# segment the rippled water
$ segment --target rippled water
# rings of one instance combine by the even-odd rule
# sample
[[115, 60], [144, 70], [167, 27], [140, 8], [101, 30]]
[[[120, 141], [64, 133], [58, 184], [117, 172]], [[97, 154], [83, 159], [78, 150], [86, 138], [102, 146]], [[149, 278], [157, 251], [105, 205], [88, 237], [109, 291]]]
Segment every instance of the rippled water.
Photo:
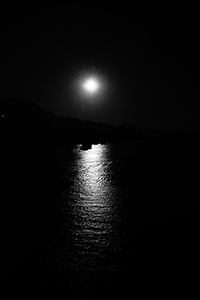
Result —
[[[146, 228], [150, 228], [151, 215], [156, 214], [156, 205], [160, 203], [161, 190], [152, 178], [150, 186], [146, 183], [150, 180], [143, 180], [143, 174], [149, 179], [149, 171], [152, 167], [168, 151], [161, 151], [145, 141], [137, 141], [128, 143], [105, 144], [92, 145], [91, 149], [85, 151], [81, 150], [81, 144], [70, 150], [64, 149], [52, 151], [39, 150], [28, 154], [27, 165], [45, 178], [53, 177], [55, 181], [67, 183], [62, 188], [62, 192], [58, 190], [55, 195], [49, 196], [51, 189], [45, 193], [45, 187], [40, 197], [41, 202], [45, 200], [44, 210], [41, 214], [42, 224], [39, 229], [43, 230], [33, 251], [33, 255], [30, 260], [33, 269], [22, 271], [21, 273], [28, 272], [33, 281], [33, 287], [37, 285], [40, 291], [54, 292], [58, 296], [73, 295], [75, 299], [89, 296], [106, 295], [108, 289], [111, 296], [114, 290], [117, 297], [119, 291], [123, 294], [128, 288], [137, 287], [138, 273], [143, 277], [146, 262], [152, 260], [149, 256], [152, 251], [146, 246], [149, 239], [140, 229], [140, 223], [146, 222]], [[157, 196], [154, 194], [157, 189]], [[152, 200], [152, 196], [157, 199]]]
[[[186, 175], [184, 171], [185, 165], [181, 168], [183, 159], [178, 166], [176, 154], [171, 155], [171, 147], [168, 141], [145, 140], [122, 143], [100, 145], [92, 145], [92, 149], [82, 151], [79, 144], [73, 149], [58, 149], [50, 151], [36, 149], [28, 153], [27, 164], [30, 173], [32, 167], [36, 175], [40, 174], [39, 182], [32, 177], [25, 182], [29, 185], [24, 189], [24, 180], [20, 181], [23, 188], [19, 187], [18, 192], [24, 201], [21, 207], [26, 208], [26, 214], [20, 209], [13, 210], [12, 218], [9, 213], [5, 220], [13, 218], [7, 239], [3, 240], [7, 242], [5, 265], [4, 269], [7, 270], [9, 260], [11, 268], [17, 258], [19, 263], [14, 272], [13, 278], [6, 281], [9, 287], [6, 294], [14, 284], [19, 293], [34, 291], [37, 298], [40, 293], [45, 299], [51, 296], [56, 299], [101, 299], [105, 297], [115, 298], [119, 295], [125, 299], [129, 297], [129, 293], [143, 292], [152, 289], [154, 294], [160, 285], [166, 290], [172, 277], [182, 276], [186, 278], [190, 273], [191, 257], [200, 257], [194, 255], [195, 245], [189, 250], [191, 244], [198, 240], [199, 226], [195, 220], [199, 203], [192, 203], [190, 208], [186, 195], [191, 199], [191, 188], [194, 184], [185, 180]], [[49, 188], [49, 182], [53, 183], [55, 188]], [[188, 268], [186, 268], [186, 257], [188, 257]], [[184, 182], [184, 191], [180, 193]], [[12, 194], [15, 200], [15, 190]], [[15, 201], [16, 209], [19, 203]], [[39, 186], [34, 192], [35, 185]], [[188, 160], [188, 173], [190, 169]]]
[[[56, 250], [57, 266], [57, 283], [54, 285], [60, 286], [59, 275], [64, 280], [62, 284], [68, 283], [78, 296], [89, 293], [93, 290], [108, 288], [110, 284], [115, 285], [121, 284], [125, 275], [125, 285], [128, 278], [133, 278], [128, 274], [134, 270], [134, 262], [138, 260], [135, 253], [135, 249], [142, 241], [138, 240], [136, 246], [135, 239], [134, 205], [135, 203], [135, 187], [136, 181], [143, 174], [148, 171], [148, 167], [152, 164], [155, 158], [149, 151], [141, 155], [137, 143], [127, 143], [125, 148], [123, 144], [112, 145], [108, 144], [92, 145], [92, 149], [84, 151], [80, 149], [81, 145], [77, 145], [74, 149], [58, 154], [60, 169], [58, 173], [62, 174], [62, 179], [69, 184], [69, 188], [60, 194], [53, 200], [57, 206], [55, 214], [56, 214], [55, 229], [59, 219], [61, 224], [54, 236], [53, 246]], [[133, 284], [132, 280], [129, 286]]]
[[120, 271], [121, 265], [120, 256], [123, 246], [123, 214], [124, 206], [122, 194], [124, 193], [123, 189], [116, 182], [117, 163], [114, 159], [113, 154], [109, 145], [101, 145], [99, 144], [86, 151], [81, 151], [79, 145], [71, 153], [72, 157], [65, 173], [65, 179], [72, 183], [69, 189], [62, 193], [57, 200], [65, 219], [65, 226], [63, 226], [57, 241], [59, 249], [62, 253], [61, 256], [66, 269], [70, 271], [68, 275], [72, 283], [79, 288], [81, 283], [84, 282], [84, 289], [88, 288], [95, 285], [101, 285], [116, 272]]

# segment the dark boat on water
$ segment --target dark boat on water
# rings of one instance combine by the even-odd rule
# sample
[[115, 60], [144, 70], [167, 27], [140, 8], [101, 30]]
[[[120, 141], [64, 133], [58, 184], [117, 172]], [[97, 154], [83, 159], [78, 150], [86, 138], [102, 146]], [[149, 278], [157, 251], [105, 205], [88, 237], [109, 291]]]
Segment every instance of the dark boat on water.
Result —
[[92, 148], [92, 144], [88, 142], [84, 142], [86, 143], [83, 143], [80, 149], [83, 150], [87, 150]]

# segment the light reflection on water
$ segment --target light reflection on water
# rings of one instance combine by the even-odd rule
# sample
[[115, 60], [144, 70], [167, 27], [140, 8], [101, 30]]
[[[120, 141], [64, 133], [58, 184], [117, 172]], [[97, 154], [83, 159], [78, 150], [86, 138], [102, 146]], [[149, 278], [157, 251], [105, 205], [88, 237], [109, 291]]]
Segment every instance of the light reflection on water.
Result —
[[120, 191], [116, 187], [113, 180], [114, 170], [114, 166], [110, 152], [109, 145], [102, 145], [93, 145], [91, 150], [83, 151], [78, 147], [73, 150], [74, 158], [70, 167], [67, 175], [74, 182], [70, 188], [62, 197], [64, 201], [63, 208], [66, 214], [66, 227], [63, 233], [63, 237], [66, 259], [72, 270], [81, 270], [86, 273], [91, 271], [96, 274], [100, 272], [107, 272], [116, 268], [116, 262], [112, 261], [112, 257], [114, 257], [115, 253], [120, 251], [120, 242], [118, 230], [120, 219], [119, 215], [120, 211]]
[[[75, 178], [74, 189], [74, 193], [77, 200], [75, 208], [76, 214], [82, 221], [82, 226], [81, 235], [90, 235], [91, 239], [97, 242], [101, 239], [103, 233], [105, 234], [113, 230], [112, 225], [112, 221], [114, 217], [115, 209], [114, 204], [112, 200], [114, 195], [115, 190], [111, 183], [108, 172], [108, 167], [110, 163], [109, 158], [108, 147], [105, 145], [93, 145], [92, 149], [85, 151], [81, 151], [79, 160], [77, 162], [77, 177]], [[108, 238], [105, 242], [109, 243]]]

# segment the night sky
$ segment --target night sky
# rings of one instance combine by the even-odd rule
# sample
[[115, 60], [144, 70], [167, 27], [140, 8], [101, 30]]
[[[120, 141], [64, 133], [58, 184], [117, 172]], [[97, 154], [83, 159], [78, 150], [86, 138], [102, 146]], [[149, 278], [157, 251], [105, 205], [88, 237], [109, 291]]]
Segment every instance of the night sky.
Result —
[[[165, 4], [136, 1], [134, 5], [116, 4], [110, 5], [100, 2], [89, 4], [80, 4], [57, 6], [36, 6], [18, 4], [2, 6], [1, 33], [1, 49], [3, 53], [1, 57], [2, 86], [1, 91], [1, 99], [9, 98], [13, 96], [22, 96], [38, 104], [43, 108], [59, 116], [67, 116], [117, 124], [124, 121], [132, 121], [139, 129], [140, 125], [146, 130], [159, 128], [163, 130], [174, 128], [190, 127], [195, 129], [199, 127], [199, 65], [198, 28], [199, 24], [198, 9], [191, 3], [186, 5], [181, 2], [169, 1]], [[94, 73], [101, 77], [105, 84], [105, 91], [98, 101], [88, 102], [77, 93], [77, 81], [79, 77], [89, 73]]]

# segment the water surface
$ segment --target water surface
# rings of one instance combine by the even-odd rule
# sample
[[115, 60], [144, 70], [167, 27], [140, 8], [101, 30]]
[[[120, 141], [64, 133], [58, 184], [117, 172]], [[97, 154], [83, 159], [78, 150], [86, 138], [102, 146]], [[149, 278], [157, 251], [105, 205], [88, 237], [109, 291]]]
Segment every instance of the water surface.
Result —
[[[195, 220], [198, 210], [189, 206], [187, 199], [191, 199], [191, 188], [194, 184], [185, 180], [187, 174], [184, 170], [183, 159], [177, 166], [177, 155], [170, 156], [170, 143], [150, 139], [123, 143], [93, 145], [91, 149], [82, 152], [80, 144], [72, 149], [57, 149], [53, 151], [47, 151], [38, 149], [30, 151], [27, 156], [27, 164], [30, 173], [32, 168], [36, 175], [41, 174], [39, 181], [31, 177], [25, 182], [23, 180], [17, 181], [16, 189], [11, 192], [14, 200], [17, 192], [20, 196], [21, 202], [14, 201], [15, 204], [6, 240], [9, 251], [5, 251], [7, 258], [4, 270], [11, 268], [16, 269], [12, 279], [7, 280], [9, 287], [11, 283], [20, 294], [24, 291], [35, 291], [35, 296], [40, 294], [47, 298], [51, 296], [57, 299], [71, 299], [88, 298], [97, 299], [107, 296], [112, 297], [120, 296], [125, 298], [130, 292], [134, 295], [148, 291], [158, 292], [158, 285], [166, 289], [173, 277], [187, 278], [190, 273], [190, 260], [199, 256], [194, 254], [194, 249], [200, 249], [194, 245], [199, 227]], [[52, 189], [50, 183], [56, 186], [58, 182], [63, 182], [60, 188]], [[24, 261], [16, 268], [12, 267], [15, 261]], [[19, 207], [26, 207], [26, 214]], [[47, 179], [43, 187], [43, 177]], [[192, 201], [195, 206], [199, 203]]]
[[112, 154], [111, 146], [98, 144], [86, 151], [81, 151], [79, 146], [73, 149], [71, 162], [65, 175], [65, 179], [70, 181], [72, 184], [69, 189], [63, 192], [57, 199], [62, 210], [62, 214], [65, 219], [65, 224], [61, 231], [57, 242], [59, 245], [61, 253], [61, 258], [65, 265], [66, 269], [71, 270], [68, 275], [74, 285], [83, 283], [85, 291], [86, 287], [101, 286], [123, 267], [120, 259], [120, 255], [123, 247], [124, 203], [123, 204], [125, 191], [117, 183], [116, 173], [118, 168], [117, 162]]

